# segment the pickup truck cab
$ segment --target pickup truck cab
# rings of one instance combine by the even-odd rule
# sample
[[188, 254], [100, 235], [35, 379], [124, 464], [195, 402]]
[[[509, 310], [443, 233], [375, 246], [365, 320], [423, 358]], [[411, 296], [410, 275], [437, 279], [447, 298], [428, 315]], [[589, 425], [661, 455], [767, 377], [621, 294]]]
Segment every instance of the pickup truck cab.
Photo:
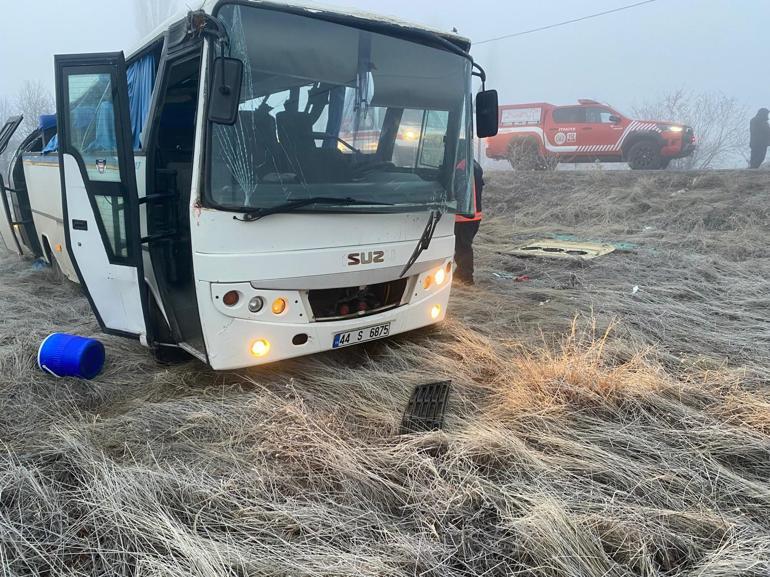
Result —
[[534, 103], [500, 106], [499, 135], [487, 140], [486, 155], [492, 159], [509, 161], [514, 169], [546, 170], [554, 168], [560, 162], [578, 163], [599, 162], [627, 162], [631, 169], [657, 170], [667, 168], [671, 160], [690, 156], [696, 148], [695, 137], [691, 127], [666, 121], [646, 121], [630, 119], [608, 106], [592, 100], [579, 100], [576, 105], [558, 106], [546, 103]]

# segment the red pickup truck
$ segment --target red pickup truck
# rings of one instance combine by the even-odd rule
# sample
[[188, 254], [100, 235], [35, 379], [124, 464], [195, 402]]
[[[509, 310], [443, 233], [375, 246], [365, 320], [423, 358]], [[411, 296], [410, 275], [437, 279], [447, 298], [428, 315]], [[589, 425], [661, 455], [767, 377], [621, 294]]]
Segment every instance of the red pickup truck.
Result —
[[545, 170], [554, 168], [560, 162], [580, 163], [593, 162], [627, 162], [630, 168], [653, 170], [667, 168], [671, 160], [692, 155], [696, 145], [694, 133], [691, 127], [672, 122], [631, 120], [608, 106], [592, 100], [579, 100], [577, 105], [557, 106], [546, 103], [534, 103], [500, 106], [499, 135], [486, 140], [486, 156], [492, 159], [508, 160], [515, 169]]

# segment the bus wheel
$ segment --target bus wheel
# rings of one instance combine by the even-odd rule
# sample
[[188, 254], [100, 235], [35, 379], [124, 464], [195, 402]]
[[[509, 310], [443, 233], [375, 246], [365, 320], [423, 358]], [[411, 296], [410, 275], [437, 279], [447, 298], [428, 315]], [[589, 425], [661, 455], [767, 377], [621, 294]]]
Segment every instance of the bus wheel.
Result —
[[629, 167], [634, 170], [657, 170], [661, 168], [663, 161], [659, 152], [659, 146], [654, 142], [650, 140], [641, 140], [633, 145], [629, 150], [627, 156]]
[[50, 275], [56, 283], [60, 283], [66, 278], [57, 260], [54, 256], [47, 238], [43, 237], [43, 241], [42, 246], [47, 260], [50, 267]]

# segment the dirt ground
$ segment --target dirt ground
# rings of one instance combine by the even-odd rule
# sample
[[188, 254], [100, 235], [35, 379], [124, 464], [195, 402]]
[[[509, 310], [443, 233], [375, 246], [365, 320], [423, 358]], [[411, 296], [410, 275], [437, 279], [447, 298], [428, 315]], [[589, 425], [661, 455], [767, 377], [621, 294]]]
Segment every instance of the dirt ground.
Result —
[[[0, 575], [262, 576], [388, 575], [411, 576], [525, 575], [530, 576], [767, 576], [770, 571], [770, 260], [770, 183], [765, 173], [641, 173], [596, 171], [542, 174], [488, 173], [484, 221], [477, 245], [477, 285], [454, 289], [449, 320], [439, 327], [359, 347], [235, 373], [214, 373], [197, 362], [161, 367], [136, 343], [102, 335], [79, 289], [4, 253], [0, 256]], [[52, 379], [35, 368], [37, 344], [53, 330], [100, 336], [107, 346], [107, 370], [92, 382]], [[401, 414], [414, 385], [447, 377], [453, 381], [447, 420], [442, 432], [398, 437]], [[614, 243], [617, 251], [591, 262], [515, 258], [506, 253], [525, 240], [554, 237]]]

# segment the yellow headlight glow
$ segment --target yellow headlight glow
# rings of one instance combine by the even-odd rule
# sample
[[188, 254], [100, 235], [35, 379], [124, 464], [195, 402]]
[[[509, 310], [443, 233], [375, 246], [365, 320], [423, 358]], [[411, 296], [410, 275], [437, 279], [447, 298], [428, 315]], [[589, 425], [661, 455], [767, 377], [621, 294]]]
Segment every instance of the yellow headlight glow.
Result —
[[442, 285], [446, 279], [446, 273], [444, 269], [445, 268], [439, 268], [434, 275], [434, 280], [436, 284], [437, 285]]
[[431, 314], [431, 318], [434, 320], [438, 319], [441, 314], [441, 306], [437, 304], [432, 307], [430, 314]]
[[264, 339], [260, 339], [255, 341], [251, 346], [251, 354], [255, 357], [260, 358], [265, 356], [269, 353], [270, 349], [270, 342]]

